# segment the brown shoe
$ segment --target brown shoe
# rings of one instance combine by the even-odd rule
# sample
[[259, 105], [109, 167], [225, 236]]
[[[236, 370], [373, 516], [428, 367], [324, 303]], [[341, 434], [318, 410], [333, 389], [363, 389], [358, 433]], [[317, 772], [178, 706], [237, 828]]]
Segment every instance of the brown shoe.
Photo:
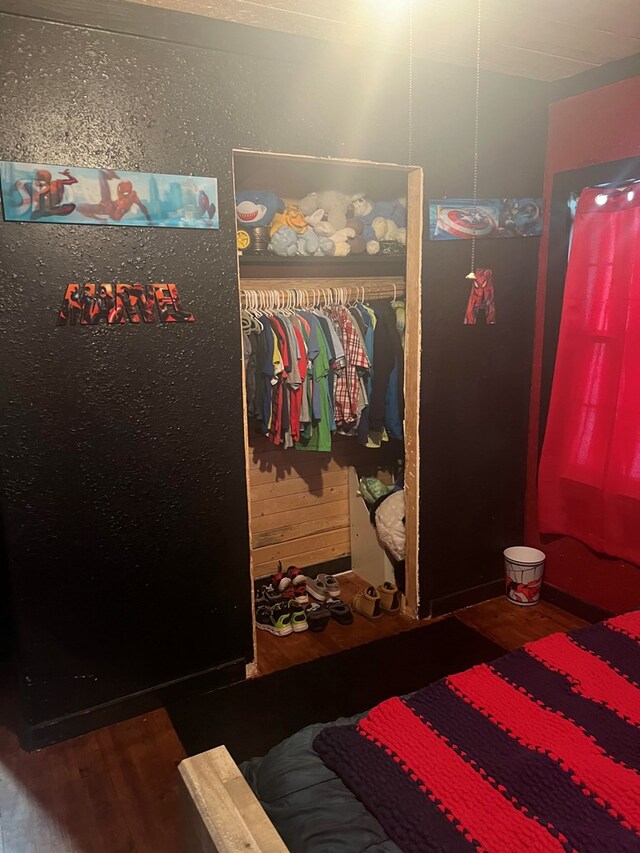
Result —
[[389, 613], [399, 612], [400, 608], [400, 595], [397, 587], [394, 583], [386, 582], [383, 584], [378, 586], [377, 590], [380, 596], [381, 606], [382, 610]]
[[382, 614], [381, 609], [381, 602], [379, 593], [372, 585], [354, 595], [351, 604], [352, 610], [368, 619], [373, 620], [380, 618]]

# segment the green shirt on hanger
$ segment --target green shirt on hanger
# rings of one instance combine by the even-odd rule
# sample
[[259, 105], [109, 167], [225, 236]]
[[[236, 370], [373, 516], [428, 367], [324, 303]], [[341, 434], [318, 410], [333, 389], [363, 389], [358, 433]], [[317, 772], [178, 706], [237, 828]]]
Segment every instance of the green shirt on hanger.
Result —
[[332, 448], [332, 437], [330, 425], [328, 377], [330, 368], [327, 344], [321, 329], [317, 336], [319, 352], [314, 360], [312, 372], [314, 382], [318, 390], [321, 408], [321, 416], [319, 420], [313, 420], [311, 437], [307, 439], [302, 434], [300, 442], [295, 443], [296, 450], [321, 451], [330, 452]]

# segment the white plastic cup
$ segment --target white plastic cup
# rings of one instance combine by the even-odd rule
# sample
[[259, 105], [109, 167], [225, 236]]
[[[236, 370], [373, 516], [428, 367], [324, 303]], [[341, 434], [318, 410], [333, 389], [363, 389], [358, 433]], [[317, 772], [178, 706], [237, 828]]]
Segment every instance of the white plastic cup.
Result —
[[513, 603], [520, 606], [531, 606], [537, 604], [540, 599], [545, 560], [545, 554], [538, 549], [522, 546], [517, 546], [504, 549], [506, 581], [506, 597]]

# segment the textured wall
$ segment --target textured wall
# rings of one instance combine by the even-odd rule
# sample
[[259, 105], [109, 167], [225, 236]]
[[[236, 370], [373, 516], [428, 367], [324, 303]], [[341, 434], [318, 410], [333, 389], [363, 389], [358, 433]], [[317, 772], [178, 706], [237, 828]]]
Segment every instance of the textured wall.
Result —
[[[218, 176], [222, 229], [215, 233], [0, 222], [2, 245], [0, 355], [3, 367], [0, 433], [2, 504], [24, 667], [26, 706], [32, 722], [41, 722], [250, 654], [248, 555], [240, 386], [241, 367], [235, 282], [231, 150], [237, 147], [403, 162], [408, 158], [406, 60], [296, 41], [289, 61], [284, 38], [257, 33], [131, 6], [149, 21], [149, 38], [2, 15], [0, 158]], [[442, 597], [500, 576], [500, 549], [520, 537], [536, 240], [484, 243], [478, 258], [497, 272], [498, 327], [463, 327], [469, 246], [425, 244], [422, 599]], [[426, 169], [426, 197], [471, 194], [474, 78], [469, 70], [429, 65], [416, 72], [414, 161]], [[544, 142], [545, 86], [488, 74], [484, 87], [480, 193], [518, 196], [539, 192]], [[170, 327], [55, 328], [55, 315], [67, 282], [173, 280], [198, 322]], [[122, 30], [126, 4], [78, 5], [78, 14], [108, 30], [111, 10]], [[50, 12], [68, 20], [75, 6], [67, 0]], [[171, 43], [172, 33], [187, 43], [192, 35], [200, 47]], [[33, 2], [34, 14], [47, 14], [48, 4]], [[165, 27], [164, 42], [153, 31], [158, 21]]]
[[[423, 260], [423, 324], [421, 442], [421, 598], [444, 599], [437, 608], [446, 610], [464, 603], [456, 594], [502, 577], [502, 549], [522, 542], [523, 530], [529, 388], [539, 242], [538, 238], [482, 240], [477, 242], [477, 265], [494, 270], [497, 325], [462, 325], [469, 292], [470, 243], [425, 242]], [[481, 83], [479, 162], [479, 197], [537, 197], [541, 196], [546, 132], [547, 88], [539, 83], [487, 73]], [[475, 82], [473, 72], [431, 65], [421, 78], [416, 147], [425, 167], [426, 198], [468, 197], [472, 191], [473, 131]]]
[[[327, 54], [327, 70], [210, 51], [2, 15], [0, 159], [216, 176], [219, 180], [221, 231], [213, 232], [0, 222], [3, 249], [0, 272], [2, 311], [0, 316], [2, 504], [24, 668], [26, 705], [32, 722], [48, 720], [250, 654], [249, 576], [241, 403], [241, 369], [236, 289], [231, 160], [233, 146], [397, 159], [407, 156], [404, 137], [373, 133], [372, 117], [381, 104], [360, 96], [366, 64], [350, 70]], [[172, 326], [54, 327], [65, 284], [74, 281], [174, 281], [197, 323]], [[394, 129], [405, 126], [403, 100], [385, 102], [385, 115]], [[363, 103], [355, 122], [353, 102]]]

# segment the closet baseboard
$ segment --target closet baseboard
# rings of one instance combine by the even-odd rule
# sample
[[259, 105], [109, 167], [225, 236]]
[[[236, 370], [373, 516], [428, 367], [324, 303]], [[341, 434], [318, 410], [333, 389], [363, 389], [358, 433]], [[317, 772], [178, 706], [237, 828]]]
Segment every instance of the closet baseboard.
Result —
[[613, 612], [594, 604], [585, 601], [557, 587], [547, 583], [543, 583], [542, 590], [542, 599], [579, 618], [585, 621], [593, 624], [615, 616]]
[[314, 578], [319, 574], [323, 573], [333, 575], [348, 572], [352, 570], [352, 565], [351, 556], [346, 556], [312, 566], [306, 567], [302, 570], [306, 576]]
[[23, 724], [19, 733], [20, 743], [24, 751], [33, 751], [125, 720], [160, 708], [171, 702], [196, 694], [207, 692], [245, 680], [246, 660], [240, 659], [233, 662], [150, 688], [101, 705], [36, 725]]
[[499, 596], [504, 593], [505, 585], [504, 576], [479, 586], [457, 592], [448, 596], [432, 600], [430, 604], [430, 616], [435, 617], [450, 614], [456, 611]]

